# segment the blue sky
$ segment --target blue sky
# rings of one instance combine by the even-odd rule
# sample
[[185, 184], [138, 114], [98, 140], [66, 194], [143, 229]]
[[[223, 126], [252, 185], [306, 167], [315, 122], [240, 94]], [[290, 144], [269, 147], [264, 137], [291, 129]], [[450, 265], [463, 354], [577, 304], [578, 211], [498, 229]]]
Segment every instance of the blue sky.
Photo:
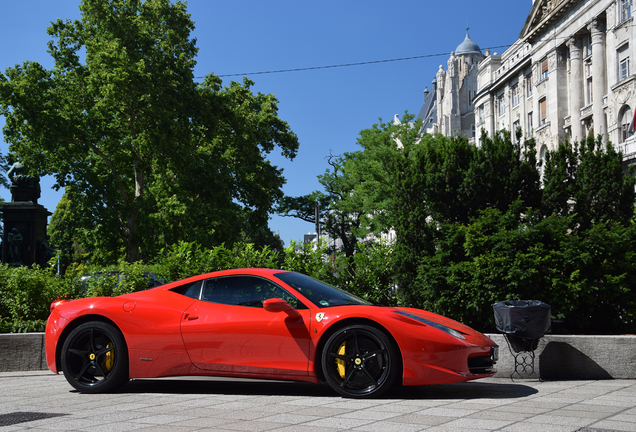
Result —
[[[269, 156], [274, 164], [283, 168], [287, 182], [283, 191], [290, 196], [304, 195], [321, 188], [316, 177], [327, 170], [326, 156], [357, 150], [356, 140], [361, 130], [371, 127], [379, 118], [386, 122], [406, 111], [416, 114], [422, 105], [424, 88], [429, 87], [441, 63], [445, 66], [449, 54], [465, 39], [466, 27], [470, 27], [470, 38], [482, 48], [500, 53], [516, 40], [532, 6], [532, 0], [458, 0], [450, 1], [414, 0], [406, 1], [348, 0], [311, 2], [292, 0], [189, 0], [187, 9], [196, 25], [194, 34], [199, 48], [195, 76], [201, 77], [209, 73], [228, 75], [337, 65], [416, 57], [423, 57], [417, 59], [292, 72], [246, 75], [255, 82], [253, 90], [275, 95], [279, 101], [279, 116], [287, 122], [300, 139], [299, 155], [291, 162], [274, 153]], [[0, 27], [0, 71], [28, 60], [39, 62], [49, 69], [53, 62], [47, 52], [47, 27], [58, 18], [80, 19], [79, 0], [0, 0], [2, 19]], [[279, 234], [285, 243], [302, 239], [304, 233], [314, 232], [314, 225], [292, 218], [285, 218], [273, 215], [269, 227]], [[41, 204], [53, 212], [63, 192], [53, 191], [53, 178], [43, 178]], [[243, 80], [240, 75], [223, 77], [224, 84]], [[6, 202], [11, 199], [9, 190], [0, 188], [0, 195]], [[0, 152], [7, 155], [8, 145], [1, 141]]]

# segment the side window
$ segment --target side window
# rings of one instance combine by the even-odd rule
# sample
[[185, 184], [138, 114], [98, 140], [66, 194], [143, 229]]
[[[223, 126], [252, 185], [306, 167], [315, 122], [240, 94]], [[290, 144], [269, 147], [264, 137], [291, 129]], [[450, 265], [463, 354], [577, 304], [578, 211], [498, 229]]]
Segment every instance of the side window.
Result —
[[194, 299], [200, 299], [202, 283], [200, 280], [196, 282], [171, 289], [171, 291], [181, 294]]
[[262, 307], [263, 301], [270, 298], [280, 298], [285, 300], [298, 309], [306, 309], [306, 307], [294, 297], [282, 288], [270, 281], [262, 278], [250, 276], [229, 276], [211, 279], [204, 281], [201, 300], [216, 303], [239, 306]]

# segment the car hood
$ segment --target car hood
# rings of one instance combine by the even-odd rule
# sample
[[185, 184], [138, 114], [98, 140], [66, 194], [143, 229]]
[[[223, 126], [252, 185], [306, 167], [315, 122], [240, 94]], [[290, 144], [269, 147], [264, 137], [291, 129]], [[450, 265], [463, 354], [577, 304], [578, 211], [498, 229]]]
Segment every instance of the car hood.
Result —
[[401, 307], [394, 307], [393, 310], [397, 311], [401, 311], [418, 316], [454, 329], [463, 333], [471, 334], [479, 332], [470, 327], [455, 320], [424, 310], [415, 308]]

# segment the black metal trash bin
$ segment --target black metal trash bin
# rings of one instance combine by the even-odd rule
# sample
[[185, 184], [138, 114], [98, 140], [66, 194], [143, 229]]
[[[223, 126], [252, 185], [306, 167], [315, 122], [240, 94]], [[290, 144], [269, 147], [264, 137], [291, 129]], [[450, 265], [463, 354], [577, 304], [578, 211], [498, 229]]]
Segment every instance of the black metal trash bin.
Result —
[[542, 338], [550, 328], [551, 324], [551, 306], [545, 303], [537, 300], [512, 300], [497, 303], [493, 305], [496, 326], [499, 331], [508, 335], [514, 336], [514, 339], [521, 339], [532, 340]]
[[[493, 305], [496, 328], [503, 333], [508, 343], [511, 353], [515, 359], [515, 372], [521, 376], [521, 372], [532, 374], [534, 370], [534, 351], [537, 347], [539, 340], [551, 328], [551, 306], [538, 300], [512, 300], [497, 303]], [[519, 353], [529, 353], [527, 358], [523, 358]]]

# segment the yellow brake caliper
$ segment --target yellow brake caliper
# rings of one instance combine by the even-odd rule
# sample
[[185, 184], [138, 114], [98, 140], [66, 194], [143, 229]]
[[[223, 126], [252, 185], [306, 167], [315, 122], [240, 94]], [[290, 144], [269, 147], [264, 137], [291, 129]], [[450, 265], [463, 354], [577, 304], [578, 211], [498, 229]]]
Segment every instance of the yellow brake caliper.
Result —
[[[345, 361], [340, 359], [336, 359], [337, 369], [338, 373], [342, 379], [343, 378], [345, 377], [345, 367], [346, 363]], [[337, 353], [339, 355], [344, 355], [346, 350], [346, 342], [343, 342], [339, 347]]]
[[[111, 350], [106, 353], [105, 364], [105, 366], [108, 371], [111, 371], [114, 364], [114, 350]], [[113, 346], [112, 342], [105, 347], [109, 348]]]

